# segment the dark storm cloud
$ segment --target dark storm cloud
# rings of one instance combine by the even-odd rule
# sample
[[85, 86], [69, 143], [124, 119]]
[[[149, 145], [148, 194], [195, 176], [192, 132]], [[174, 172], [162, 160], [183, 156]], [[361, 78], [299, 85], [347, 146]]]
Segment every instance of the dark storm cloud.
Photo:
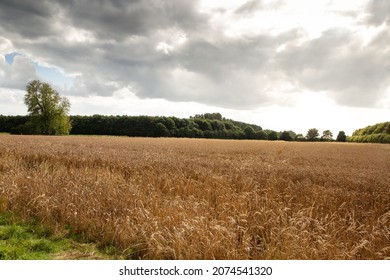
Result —
[[8, 33], [13, 33], [28, 39], [47, 36], [56, 31], [53, 28], [53, 21], [55, 20], [56, 10], [56, 5], [49, 1], [38, 1], [30, 0], [22, 1], [2, 0], [0, 3], [0, 14], [1, 28]]
[[137, 35], [146, 36], [158, 29], [162, 29], [174, 26], [178, 26], [184, 30], [198, 28], [204, 24], [207, 18], [197, 12], [197, 1], [174, 0], [168, 1], [152, 0], [148, 1], [136, 0], [126, 1], [128, 0], [99, 0], [97, 1], [59, 1], [67, 16], [73, 25], [85, 29], [90, 30], [101, 39], [113, 38], [120, 40], [128, 36]]

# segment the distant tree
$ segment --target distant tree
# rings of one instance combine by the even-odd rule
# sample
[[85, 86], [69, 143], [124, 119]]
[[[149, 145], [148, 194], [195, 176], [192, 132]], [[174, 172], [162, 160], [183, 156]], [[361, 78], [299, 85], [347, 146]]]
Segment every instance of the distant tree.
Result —
[[208, 119], [194, 119], [194, 122], [197, 124], [199, 129], [203, 131], [210, 130], [212, 130], [212, 127]]
[[347, 138], [345, 132], [343, 131], [339, 131], [339, 132], [336, 139], [337, 142], [346, 142]]
[[269, 130], [268, 136], [268, 140], [278, 140], [278, 136], [276, 131], [271, 130], [270, 132]]
[[204, 118], [212, 120], [222, 120], [222, 115], [219, 113], [205, 113], [204, 116]]
[[229, 130], [234, 130], [237, 128], [230, 122], [225, 122], [224, 124], [226, 129]]
[[244, 138], [249, 139], [255, 139], [256, 133], [254, 129], [250, 126], [248, 126], [244, 129], [244, 133], [246, 137]]
[[165, 137], [169, 136], [170, 133], [169, 132], [166, 126], [162, 123], [157, 123], [156, 125], [155, 132], [155, 136], [160, 137]]
[[382, 123], [378, 123], [374, 125], [369, 126], [355, 130], [352, 134], [352, 136], [363, 136], [367, 135], [383, 133], [390, 134], [390, 122], [386, 122]]
[[321, 136], [321, 140], [326, 141], [332, 141], [333, 139], [333, 135], [331, 131], [329, 130], [325, 130], [324, 132], [323, 130], [323, 135]]
[[347, 138], [347, 141], [355, 142], [370, 143], [390, 143], [390, 122], [386, 122], [382, 123], [378, 123], [374, 125], [367, 126], [367, 127], [355, 130], [352, 134], [352, 136]]
[[223, 119], [221, 114], [219, 113], [206, 113], [204, 114], [197, 114], [193, 117], [189, 117], [192, 118], [204, 119], [215, 120], [221, 120]]
[[223, 122], [217, 120], [213, 120], [209, 123], [211, 124], [213, 130], [224, 130], [225, 128], [225, 126]]
[[314, 141], [318, 140], [319, 134], [318, 129], [314, 128], [310, 128], [312, 129], [309, 129], [306, 135], [306, 139], [309, 141]]
[[256, 132], [256, 134], [255, 138], [259, 140], [267, 140], [267, 135], [265, 131], [261, 130], [260, 130]]
[[189, 133], [189, 137], [194, 138], [203, 138], [204, 136], [204, 135], [203, 131], [197, 128], [193, 127], [194, 128], [191, 128]]
[[305, 141], [305, 136], [304, 138], [303, 134], [297, 134], [295, 138], [295, 141]]
[[279, 140], [288, 141], [292, 141], [293, 139], [288, 131], [283, 131], [280, 135]]
[[155, 120], [156, 123], [160, 123], [164, 124], [164, 125], [168, 130], [172, 130], [176, 129], [176, 127], [175, 123], [171, 117], [157, 117]]
[[26, 89], [26, 93], [24, 99], [25, 103], [27, 106], [30, 118], [27, 126], [31, 127], [33, 129], [33, 133], [52, 135], [69, 134], [71, 127], [70, 119], [68, 115], [70, 107], [70, 103], [67, 98], [60, 96], [58, 92], [53, 89], [48, 83], [43, 83], [38, 80], [34, 80], [27, 84]]
[[292, 139], [292, 140], [296, 140], [295, 139], [297, 135], [294, 131], [290, 130], [286, 131], [288, 132]]
[[18, 134], [22, 133], [23, 134], [25, 133], [19, 128], [23, 128], [28, 120], [28, 116], [6, 116], [0, 115], [0, 132], [5, 132]]

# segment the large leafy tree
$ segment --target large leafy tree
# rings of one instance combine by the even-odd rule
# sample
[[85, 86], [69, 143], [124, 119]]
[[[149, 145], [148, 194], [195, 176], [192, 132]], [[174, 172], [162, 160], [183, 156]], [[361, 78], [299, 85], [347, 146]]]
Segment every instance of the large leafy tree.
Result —
[[60, 96], [58, 92], [53, 89], [48, 83], [43, 83], [38, 80], [33, 80], [26, 85], [26, 93], [24, 99], [26, 105], [27, 105], [30, 118], [28, 125], [31, 129], [33, 133], [53, 135], [69, 134], [71, 127], [70, 119], [68, 115], [70, 107], [70, 103], [67, 98]]
[[250, 126], [247, 126], [244, 130], [245, 138], [248, 139], [255, 139], [256, 133], [254, 129]]
[[269, 130], [268, 136], [268, 140], [273, 140], [271, 141], [275, 140], [278, 140], [278, 136], [276, 131], [271, 130], [270, 132]]
[[283, 131], [280, 136], [279, 139], [280, 140], [288, 141], [292, 141], [293, 139], [288, 131]]
[[306, 139], [309, 141], [317, 141], [319, 136], [319, 134], [318, 129], [314, 128], [310, 128], [312, 129], [309, 129], [306, 135]]
[[346, 142], [347, 138], [345, 132], [343, 131], [339, 131], [339, 132], [336, 139], [337, 142]]
[[333, 135], [331, 131], [329, 130], [325, 130], [324, 132], [323, 130], [323, 135], [321, 136], [321, 140], [326, 141], [332, 141], [333, 139]]

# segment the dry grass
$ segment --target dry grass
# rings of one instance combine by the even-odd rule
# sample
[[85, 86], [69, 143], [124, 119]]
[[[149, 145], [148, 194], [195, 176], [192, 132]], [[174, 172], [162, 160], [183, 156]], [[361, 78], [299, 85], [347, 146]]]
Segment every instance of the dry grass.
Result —
[[102, 245], [115, 245], [129, 258], [154, 259], [390, 259], [390, 145], [322, 143], [298, 143], [185, 139], [160, 139], [101, 137], [57, 137], [0, 135], [0, 209], [13, 211], [21, 216], [37, 219], [47, 227], [83, 236]]

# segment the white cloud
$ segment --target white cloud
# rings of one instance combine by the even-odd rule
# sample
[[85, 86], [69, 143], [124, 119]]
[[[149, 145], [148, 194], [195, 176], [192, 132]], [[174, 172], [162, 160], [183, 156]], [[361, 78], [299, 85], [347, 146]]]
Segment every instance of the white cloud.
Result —
[[27, 113], [26, 107], [23, 101], [24, 96], [25, 92], [21, 90], [9, 89], [0, 87], [0, 99], [1, 109], [0, 114], [7, 115], [26, 115]]
[[70, 27], [68, 31], [66, 32], [67, 34], [65, 37], [65, 38], [68, 42], [75, 43], [83, 43], [85, 42], [92, 43], [96, 42], [96, 39], [92, 32], [87, 30], [74, 28], [75, 27]]
[[4, 37], [0, 36], [0, 55], [5, 55], [10, 53], [14, 51], [14, 48], [12, 43], [11, 40], [8, 39]]
[[8, 64], [5, 60], [0, 62], [0, 68], [3, 73], [0, 82], [0, 88], [18, 89], [20, 90], [24, 89], [28, 81], [36, 79], [37, 75], [34, 67], [29, 59], [23, 56], [15, 56], [12, 65]]

